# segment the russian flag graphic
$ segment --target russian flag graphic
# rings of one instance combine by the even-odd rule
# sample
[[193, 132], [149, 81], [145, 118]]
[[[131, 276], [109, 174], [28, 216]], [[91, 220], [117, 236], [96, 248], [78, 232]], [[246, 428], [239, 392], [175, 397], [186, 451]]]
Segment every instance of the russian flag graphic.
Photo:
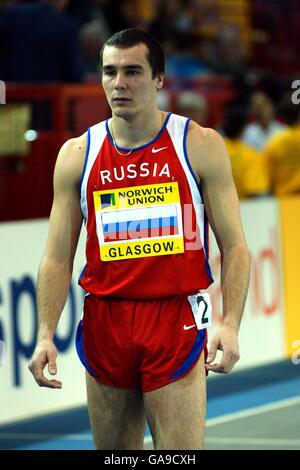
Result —
[[102, 222], [104, 241], [108, 242], [120, 240], [130, 240], [175, 235], [179, 234], [178, 223], [177, 209], [175, 205], [166, 205], [159, 208], [155, 207], [132, 209], [111, 212], [102, 214]]

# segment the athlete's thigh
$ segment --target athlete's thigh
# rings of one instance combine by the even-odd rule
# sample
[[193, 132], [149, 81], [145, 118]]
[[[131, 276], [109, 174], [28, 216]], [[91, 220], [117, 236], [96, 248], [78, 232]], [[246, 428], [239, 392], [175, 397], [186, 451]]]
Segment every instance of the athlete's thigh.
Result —
[[88, 404], [89, 415], [96, 449], [113, 449], [117, 450], [128, 449], [143, 449], [143, 444], [146, 421], [143, 404], [142, 392], [135, 390], [127, 390], [115, 388], [96, 381], [86, 372], [86, 377]]
[[144, 393], [144, 404], [147, 417], [156, 449], [202, 449], [204, 444], [204, 437], [206, 410], [206, 377], [204, 365], [204, 353], [202, 353], [200, 358], [196, 365], [189, 374], [178, 380], [153, 391]]

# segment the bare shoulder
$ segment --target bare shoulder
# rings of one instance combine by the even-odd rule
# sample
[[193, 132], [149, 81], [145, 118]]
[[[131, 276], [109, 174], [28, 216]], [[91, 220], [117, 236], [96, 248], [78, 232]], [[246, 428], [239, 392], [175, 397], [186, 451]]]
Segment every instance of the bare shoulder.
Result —
[[56, 176], [58, 175], [62, 175], [71, 179], [75, 182], [80, 181], [86, 154], [87, 142], [87, 132], [78, 137], [67, 140], [62, 146], [60, 150], [57, 158], [55, 172]]
[[224, 141], [220, 134], [215, 130], [211, 128], [206, 128], [199, 125], [195, 121], [190, 121], [188, 135], [188, 140], [192, 148], [194, 146], [205, 145], [206, 149], [212, 148], [213, 150], [216, 146], [224, 144]]
[[195, 173], [202, 178], [208, 178], [218, 172], [218, 174], [223, 167], [225, 169], [231, 166], [224, 141], [220, 134], [215, 130], [211, 128], [206, 128], [202, 127], [193, 121], [190, 121], [189, 130], [187, 138], [187, 151], [190, 162]]

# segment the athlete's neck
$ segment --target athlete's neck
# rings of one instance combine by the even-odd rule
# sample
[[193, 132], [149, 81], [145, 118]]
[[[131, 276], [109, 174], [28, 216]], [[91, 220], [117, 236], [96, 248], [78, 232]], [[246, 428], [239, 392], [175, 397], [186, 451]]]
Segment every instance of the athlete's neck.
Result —
[[109, 124], [110, 130], [114, 138], [115, 142], [119, 147], [128, 148], [135, 148], [146, 144], [155, 138], [159, 132], [168, 114], [157, 109], [151, 116], [151, 120], [146, 114], [140, 116], [138, 115], [134, 118], [129, 120], [115, 115], [111, 119]]

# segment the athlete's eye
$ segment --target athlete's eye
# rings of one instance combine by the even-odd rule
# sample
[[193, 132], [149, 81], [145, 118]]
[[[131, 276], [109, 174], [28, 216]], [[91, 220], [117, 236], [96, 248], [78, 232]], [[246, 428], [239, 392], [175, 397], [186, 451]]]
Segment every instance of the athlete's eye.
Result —
[[127, 75], [131, 75], [134, 76], [140, 74], [140, 71], [136, 70], [128, 70], [127, 73]]
[[106, 76], [112, 76], [116, 74], [116, 70], [114, 68], [110, 67], [104, 67], [103, 70], [103, 75]]

